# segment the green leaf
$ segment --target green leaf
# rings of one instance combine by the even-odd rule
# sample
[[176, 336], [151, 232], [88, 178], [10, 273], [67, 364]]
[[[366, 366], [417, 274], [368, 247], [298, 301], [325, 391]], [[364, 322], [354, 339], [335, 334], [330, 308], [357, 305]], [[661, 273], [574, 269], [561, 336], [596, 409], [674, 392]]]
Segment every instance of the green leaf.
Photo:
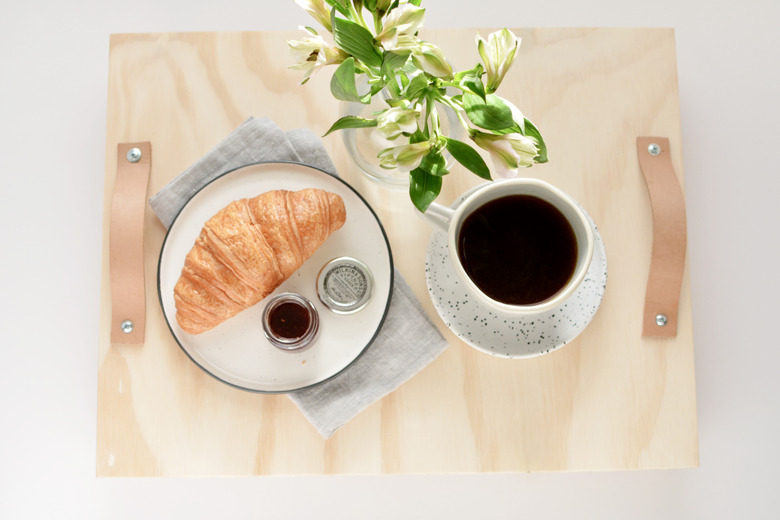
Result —
[[519, 130], [519, 125], [514, 121], [511, 108], [499, 97], [494, 94], [487, 95], [484, 101], [478, 95], [471, 93], [464, 93], [463, 98], [463, 105], [469, 120], [477, 126], [486, 130], [495, 131], [514, 129]]
[[543, 163], [548, 162], [547, 148], [540, 132], [534, 124], [528, 119], [526, 117], [524, 122], [525, 128], [525, 135], [536, 139], [538, 143], [539, 154], [535, 160], [539, 163]]
[[519, 133], [526, 136], [524, 128], [516, 123], [512, 126], [504, 129], [492, 131], [497, 135], [503, 135], [511, 133]]
[[334, 8], [344, 16], [349, 16], [349, 10], [347, 2], [350, 0], [326, 0], [328, 4]]
[[484, 70], [481, 64], [477, 64], [474, 68], [462, 71], [455, 73], [453, 77], [455, 81], [459, 81], [466, 76], [473, 75], [481, 75], [484, 71]]
[[427, 141], [430, 137], [425, 133], [424, 133], [418, 128], [413, 134], [409, 136], [409, 143], [412, 144]]
[[411, 52], [404, 52], [398, 53], [389, 51], [384, 53], [382, 68], [382, 73], [388, 78], [393, 78], [397, 70], [401, 69], [405, 65], [409, 58]]
[[413, 203], [418, 210], [424, 213], [430, 205], [438, 196], [441, 190], [442, 184], [442, 178], [428, 173], [420, 168], [416, 168], [410, 172], [410, 197]]
[[340, 64], [332, 76], [330, 84], [331, 92], [335, 98], [343, 101], [367, 103], [370, 98], [370, 93], [362, 96], [358, 93], [355, 78], [356, 75], [354, 63], [354, 58], [350, 57]]
[[399, 71], [401, 74], [408, 76], [413, 76], [421, 71], [420, 70], [414, 60], [410, 59], [404, 65]]
[[484, 160], [476, 150], [466, 143], [452, 138], [444, 138], [447, 151], [451, 154], [453, 158], [466, 168], [482, 178], [491, 180], [490, 170]]
[[382, 54], [374, 47], [373, 40], [373, 35], [364, 27], [352, 21], [339, 18], [334, 18], [333, 23], [333, 28], [334, 40], [338, 47], [363, 62], [369, 66], [378, 68], [382, 66]]
[[472, 69], [460, 72], [454, 75], [454, 79], [462, 89], [478, 96], [484, 101], [487, 102], [485, 88], [482, 79], [483, 69], [480, 63], [478, 64]]
[[405, 97], [410, 100], [412, 100], [417, 97], [430, 86], [430, 81], [425, 74], [419, 74], [412, 79], [405, 93]]
[[424, 156], [419, 166], [419, 168], [433, 175], [440, 177], [449, 173], [446, 160], [440, 151], [432, 150]]
[[323, 136], [326, 136], [335, 131], [350, 128], [358, 128], [375, 127], [378, 123], [376, 119], [368, 119], [355, 116], [344, 116], [335, 122]]
[[467, 76], [459, 83], [462, 88], [470, 93], [475, 94], [480, 97], [484, 101], [486, 101], [486, 94], [484, 85], [480, 77]]
[[362, 98], [362, 102], [367, 104], [373, 96], [377, 94], [382, 91], [385, 85], [385, 82], [378, 82], [373, 84], [372, 84], [368, 94]]

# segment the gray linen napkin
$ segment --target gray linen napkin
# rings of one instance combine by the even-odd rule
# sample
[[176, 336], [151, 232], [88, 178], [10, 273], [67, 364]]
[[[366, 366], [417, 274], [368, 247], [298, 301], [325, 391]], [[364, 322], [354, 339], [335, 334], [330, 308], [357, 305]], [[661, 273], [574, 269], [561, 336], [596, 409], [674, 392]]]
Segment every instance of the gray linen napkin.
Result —
[[[396, 269], [390, 306], [383, 326], [370, 348], [349, 368], [330, 380], [310, 388], [288, 394], [290, 398], [324, 438], [328, 438], [342, 426], [375, 401], [392, 392], [425, 367], [447, 348], [446, 341], [428, 317], [406, 282]], [[257, 119], [249, 118], [203, 157], [173, 180], [150, 199], [150, 205], [162, 223], [167, 227], [171, 224], [181, 207], [202, 187], [221, 174], [239, 167], [258, 162], [293, 161], [314, 166], [335, 175], [336, 171], [319, 138], [308, 129], [299, 129], [283, 132], [268, 118]]]

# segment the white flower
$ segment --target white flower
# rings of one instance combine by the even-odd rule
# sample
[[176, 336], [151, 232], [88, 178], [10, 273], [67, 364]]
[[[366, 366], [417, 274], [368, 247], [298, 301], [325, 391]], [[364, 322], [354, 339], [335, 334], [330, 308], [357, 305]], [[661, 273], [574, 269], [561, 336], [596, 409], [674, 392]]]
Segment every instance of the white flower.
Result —
[[339, 49], [331, 45], [320, 36], [309, 32], [310, 36], [301, 40], [289, 40], [288, 44], [293, 53], [296, 64], [289, 68], [304, 71], [304, 78], [302, 83], [305, 83], [311, 75], [325, 65], [336, 64], [343, 62], [347, 57], [345, 53]]
[[400, 51], [413, 50], [417, 48], [420, 44], [420, 40], [416, 36], [409, 34], [402, 34], [397, 37], [393, 50], [394, 51]]
[[425, 155], [426, 155], [433, 144], [429, 141], [413, 143], [385, 149], [379, 155], [380, 167], [388, 169], [397, 168], [401, 171], [407, 172], [417, 168]]
[[404, 133], [409, 134], [414, 133], [417, 129], [417, 120], [420, 114], [420, 108], [408, 108], [401, 106], [396, 107], [392, 107], [384, 111], [377, 116], [377, 123], [376, 131], [386, 139], [392, 140]]
[[515, 57], [517, 49], [520, 45], [520, 41], [508, 28], [489, 34], [487, 42], [479, 35], [476, 36], [476, 41], [479, 53], [485, 66], [487, 74], [487, 80], [486, 87], [488, 93], [495, 92], [511, 65]]
[[375, 38], [385, 50], [398, 50], [398, 37], [405, 36], [414, 36], [415, 34], [423, 24], [424, 19], [425, 9], [419, 7], [408, 3], [401, 5], [390, 12], [384, 20], [382, 29]]
[[385, 13], [393, 3], [393, 0], [377, 0], [375, 8], [375, 12], [376, 11], [380, 13]]
[[531, 167], [534, 163], [534, 159], [538, 154], [537, 141], [518, 133], [513, 133], [498, 135], [481, 132], [477, 132], [472, 138], [479, 147], [489, 152], [497, 173], [501, 176], [507, 178], [517, 176], [519, 167]]
[[421, 41], [418, 46], [412, 49], [412, 54], [413, 58], [420, 68], [429, 74], [435, 77], [447, 78], [451, 78], [453, 73], [451, 65], [447, 61], [443, 51], [436, 46], [427, 42]]
[[295, 0], [295, 3], [305, 10], [323, 26], [329, 31], [332, 31], [330, 9], [324, 0]]

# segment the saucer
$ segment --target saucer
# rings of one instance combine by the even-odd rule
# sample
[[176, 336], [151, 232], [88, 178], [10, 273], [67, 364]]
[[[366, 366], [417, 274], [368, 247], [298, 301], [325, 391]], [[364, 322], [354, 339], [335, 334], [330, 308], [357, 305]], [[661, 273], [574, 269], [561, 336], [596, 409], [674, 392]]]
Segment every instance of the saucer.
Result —
[[448, 327], [462, 340], [474, 348], [490, 355], [507, 358], [521, 358], [537, 356], [553, 351], [572, 341], [584, 330], [594, 317], [601, 303], [607, 282], [607, 265], [606, 252], [603, 240], [591, 217], [585, 213], [594, 230], [594, 250], [591, 264], [584, 280], [574, 293], [559, 307], [532, 317], [520, 317], [510, 314], [486, 310], [474, 296], [469, 294], [464, 284], [459, 280], [449, 256], [447, 235], [440, 231], [434, 231], [428, 245], [426, 256], [426, 280], [429, 294], [438, 313]]

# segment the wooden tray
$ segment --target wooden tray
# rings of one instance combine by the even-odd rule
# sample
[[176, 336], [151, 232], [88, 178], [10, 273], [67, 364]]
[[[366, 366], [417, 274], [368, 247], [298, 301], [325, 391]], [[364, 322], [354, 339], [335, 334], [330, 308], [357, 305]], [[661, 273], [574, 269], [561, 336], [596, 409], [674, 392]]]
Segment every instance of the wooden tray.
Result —
[[[496, 359], [472, 349], [456, 338], [438, 318], [426, 290], [423, 268], [430, 229], [414, 214], [406, 193], [383, 190], [365, 179], [348, 160], [338, 133], [323, 139], [341, 175], [372, 203], [388, 232], [397, 265], [432, 318], [451, 343], [446, 352], [397, 391], [372, 405], [326, 441], [322, 439], [286, 396], [252, 394], [221, 384], [193, 364], [170, 337], [157, 300], [156, 267], [165, 229], [147, 208], [145, 239], [147, 310], [145, 345], [111, 347], [109, 339], [108, 220], [119, 142], [152, 141], [153, 155], [149, 194], [155, 193], [249, 116], [272, 118], [283, 130], [306, 126], [321, 136], [338, 115], [339, 105], [329, 94], [329, 70], [300, 87], [300, 74], [287, 68], [292, 62], [285, 42], [298, 32], [113, 35], [110, 44], [104, 210], [104, 232], [98, 382], [97, 469], [98, 476], [487, 472], [691, 467], [698, 464], [697, 430], [689, 276], [686, 270], [681, 297], [678, 336], [670, 340], [641, 338], [642, 315], [652, 236], [650, 204], [636, 157], [635, 138], [644, 135], [669, 137], [674, 171], [683, 180], [674, 32], [670, 29], [517, 29], [523, 40], [518, 59], [499, 90], [541, 127], [550, 149], [550, 162], [526, 171], [562, 188], [579, 200], [598, 224], [609, 258], [609, 280], [602, 307], [587, 330], [574, 342], [551, 354], [528, 360]], [[423, 37], [437, 43], [460, 69], [479, 62], [474, 43], [475, 29], [426, 30]], [[447, 179], [440, 201], [448, 203], [479, 180], [460, 169]]]

